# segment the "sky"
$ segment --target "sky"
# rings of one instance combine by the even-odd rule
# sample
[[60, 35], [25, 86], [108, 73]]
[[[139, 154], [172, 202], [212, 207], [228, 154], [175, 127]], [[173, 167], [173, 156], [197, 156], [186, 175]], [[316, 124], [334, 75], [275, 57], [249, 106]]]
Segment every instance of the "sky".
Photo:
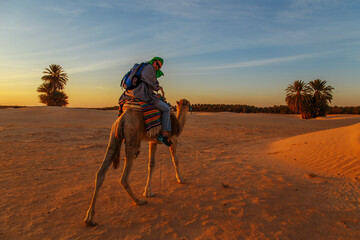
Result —
[[310, 81], [317, 79], [325, 80], [334, 88], [332, 106], [360, 106], [360, 1], [356, 0], [136, 0], [65, 0], [61, 1], [45, 0], [0, 0], [0, 105], [15, 105], [40, 106], [37, 89], [42, 83], [43, 70], [51, 64], [61, 64], [69, 78], [65, 91], [69, 98], [69, 107], [99, 107], [116, 106], [122, 91], [119, 84], [123, 76], [134, 64], [149, 60], [156, 55], [164, 58], [163, 71], [165, 75], [158, 79], [165, 92], [168, 101], [173, 104], [182, 97], [194, 104], [208, 103], [213, 104], [243, 104], [259, 106], [285, 105], [285, 88], [296, 80]]

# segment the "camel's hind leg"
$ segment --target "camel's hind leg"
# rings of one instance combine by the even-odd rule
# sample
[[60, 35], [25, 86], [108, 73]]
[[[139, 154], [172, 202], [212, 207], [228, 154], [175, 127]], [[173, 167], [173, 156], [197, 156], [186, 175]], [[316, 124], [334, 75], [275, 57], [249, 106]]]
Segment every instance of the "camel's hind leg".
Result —
[[180, 175], [178, 167], [179, 159], [177, 156], [176, 152], [178, 141], [177, 137], [174, 137], [170, 140], [174, 143], [169, 147], [172, 158], [172, 160], [175, 168], [176, 178], [178, 183], [185, 183], [185, 179]]
[[125, 189], [128, 193], [134, 202], [138, 205], [143, 205], [147, 203], [145, 200], [140, 200], [137, 198], [136, 197], [132, 191], [128, 183], [128, 177], [131, 171], [132, 167], [133, 161], [137, 156], [139, 154], [140, 144], [137, 146], [128, 146], [130, 145], [125, 143], [126, 145], [126, 156], [125, 160], [123, 173], [121, 177], [120, 182]]
[[96, 175], [95, 184], [95, 188], [90, 206], [87, 212], [86, 217], [84, 221], [87, 225], [91, 226], [95, 226], [96, 224], [93, 220], [93, 218], [95, 214], [95, 205], [99, 191], [102, 185], [105, 178], [105, 175], [108, 169], [111, 164], [116, 153], [117, 149], [115, 138], [113, 135], [112, 135], [107, 148], [107, 151], [101, 166]]
[[149, 142], [149, 155], [148, 172], [148, 176], [146, 185], [145, 190], [143, 194], [143, 196], [148, 197], [152, 197], [155, 195], [152, 191], [151, 184], [152, 174], [155, 164], [155, 156], [156, 152], [157, 144], [156, 142]]

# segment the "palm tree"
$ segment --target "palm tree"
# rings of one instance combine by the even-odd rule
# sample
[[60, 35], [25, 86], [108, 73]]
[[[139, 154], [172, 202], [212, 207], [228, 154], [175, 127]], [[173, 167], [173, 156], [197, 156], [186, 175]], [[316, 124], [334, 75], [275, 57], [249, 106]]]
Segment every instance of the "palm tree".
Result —
[[45, 71], [42, 72], [45, 74], [47, 74], [42, 77], [42, 81], [50, 83], [53, 90], [54, 91], [59, 90], [63, 90], [68, 80], [68, 77], [61, 66], [56, 64], [51, 64], [53, 65], [49, 65], [49, 68], [45, 68]]
[[40, 94], [39, 97], [41, 103], [47, 104], [47, 106], [55, 106], [55, 102], [53, 100], [50, 96], [51, 96], [52, 90], [50, 83], [43, 83], [38, 87], [37, 92], [42, 93], [44, 94]]
[[48, 66], [50, 68], [45, 68], [44, 75], [41, 79], [45, 82], [36, 89], [40, 93], [44, 93], [39, 95], [40, 102], [46, 104], [49, 106], [66, 106], [68, 103], [68, 96], [62, 91], [68, 80], [68, 76], [60, 65], [53, 64]]
[[285, 100], [289, 108], [296, 113], [301, 113], [303, 119], [307, 119], [311, 117], [309, 109], [311, 101], [311, 97], [308, 86], [307, 85], [304, 81], [300, 80], [296, 80], [285, 89], [286, 93], [286, 97]]
[[69, 104], [68, 101], [68, 96], [62, 91], [56, 91], [55, 93], [54, 91], [53, 98], [55, 102], [56, 106], [65, 106]]
[[321, 116], [325, 116], [329, 106], [328, 107], [328, 102], [330, 103], [333, 98], [332, 93], [332, 91], [334, 88], [330, 86], [326, 86], [327, 82], [326, 80], [315, 79], [315, 80], [309, 82], [309, 85], [312, 96], [311, 106], [312, 112], [313, 117]]
[[53, 92], [50, 83], [44, 83], [38, 87], [37, 91], [44, 94], [40, 94], [39, 97], [41, 103], [47, 104], [47, 106], [64, 106], [68, 105], [68, 96], [62, 91], [57, 91]]

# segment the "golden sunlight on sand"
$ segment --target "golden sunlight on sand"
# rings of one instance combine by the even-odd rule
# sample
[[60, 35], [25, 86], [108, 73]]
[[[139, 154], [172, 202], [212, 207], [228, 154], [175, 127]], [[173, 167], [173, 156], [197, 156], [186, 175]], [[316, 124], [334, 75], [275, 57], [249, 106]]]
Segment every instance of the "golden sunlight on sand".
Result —
[[300, 167], [304, 168], [311, 172], [321, 175], [330, 176], [344, 176], [350, 178], [355, 178], [360, 179], [360, 123], [350, 126], [315, 132], [293, 137], [283, 140], [278, 141], [272, 144], [272, 150], [273, 154], [281, 156], [281, 158], [291, 164], [295, 164]]
[[[158, 146], [156, 164], [153, 175], [152, 188], [156, 196], [147, 199], [148, 203], [143, 206], [136, 206], [119, 183], [124, 157], [123, 151], [119, 170], [109, 169], [97, 201], [95, 220], [98, 224], [95, 228], [85, 227], [83, 221], [93, 193], [95, 176], [105, 153], [112, 122], [117, 118], [117, 111], [107, 111], [51, 107], [30, 107], [18, 109], [0, 109], [0, 223], [0, 239], [228, 239], [317, 239], [360, 239], [360, 187], [359, 138], [360, 116], [331, 116], [317, 120], [303, 120], [293, 115], [218, 113], [189, 113], [185, 129], [179, 140], [178, 153], [180, 160], [180, 170], [188, 184], [177, 184], [169, 150], [163, 145]], [[148, 144], [143, 141], [140, 154], [134, 163], [129, 182], [136, 196], [142, 196], [147, 176]]]

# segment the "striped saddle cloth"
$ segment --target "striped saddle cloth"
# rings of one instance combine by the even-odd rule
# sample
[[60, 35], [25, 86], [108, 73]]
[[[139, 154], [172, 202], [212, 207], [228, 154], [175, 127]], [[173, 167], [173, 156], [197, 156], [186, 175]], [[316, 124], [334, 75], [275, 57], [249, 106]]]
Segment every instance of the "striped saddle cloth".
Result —
[[161, 125], [161, 114], [160, 110], [157, 109], [145, 102], [136, 99], [132, 99], [122, 103], [119, 102], [120, 106], [119, 109], [119, 116], [125, 111], [128, 109], [134, 109], [132, 110], [142, 111], [144, 118], [146, 131], [150, 131], [151, 129], [155, 130], [160, 131]]

